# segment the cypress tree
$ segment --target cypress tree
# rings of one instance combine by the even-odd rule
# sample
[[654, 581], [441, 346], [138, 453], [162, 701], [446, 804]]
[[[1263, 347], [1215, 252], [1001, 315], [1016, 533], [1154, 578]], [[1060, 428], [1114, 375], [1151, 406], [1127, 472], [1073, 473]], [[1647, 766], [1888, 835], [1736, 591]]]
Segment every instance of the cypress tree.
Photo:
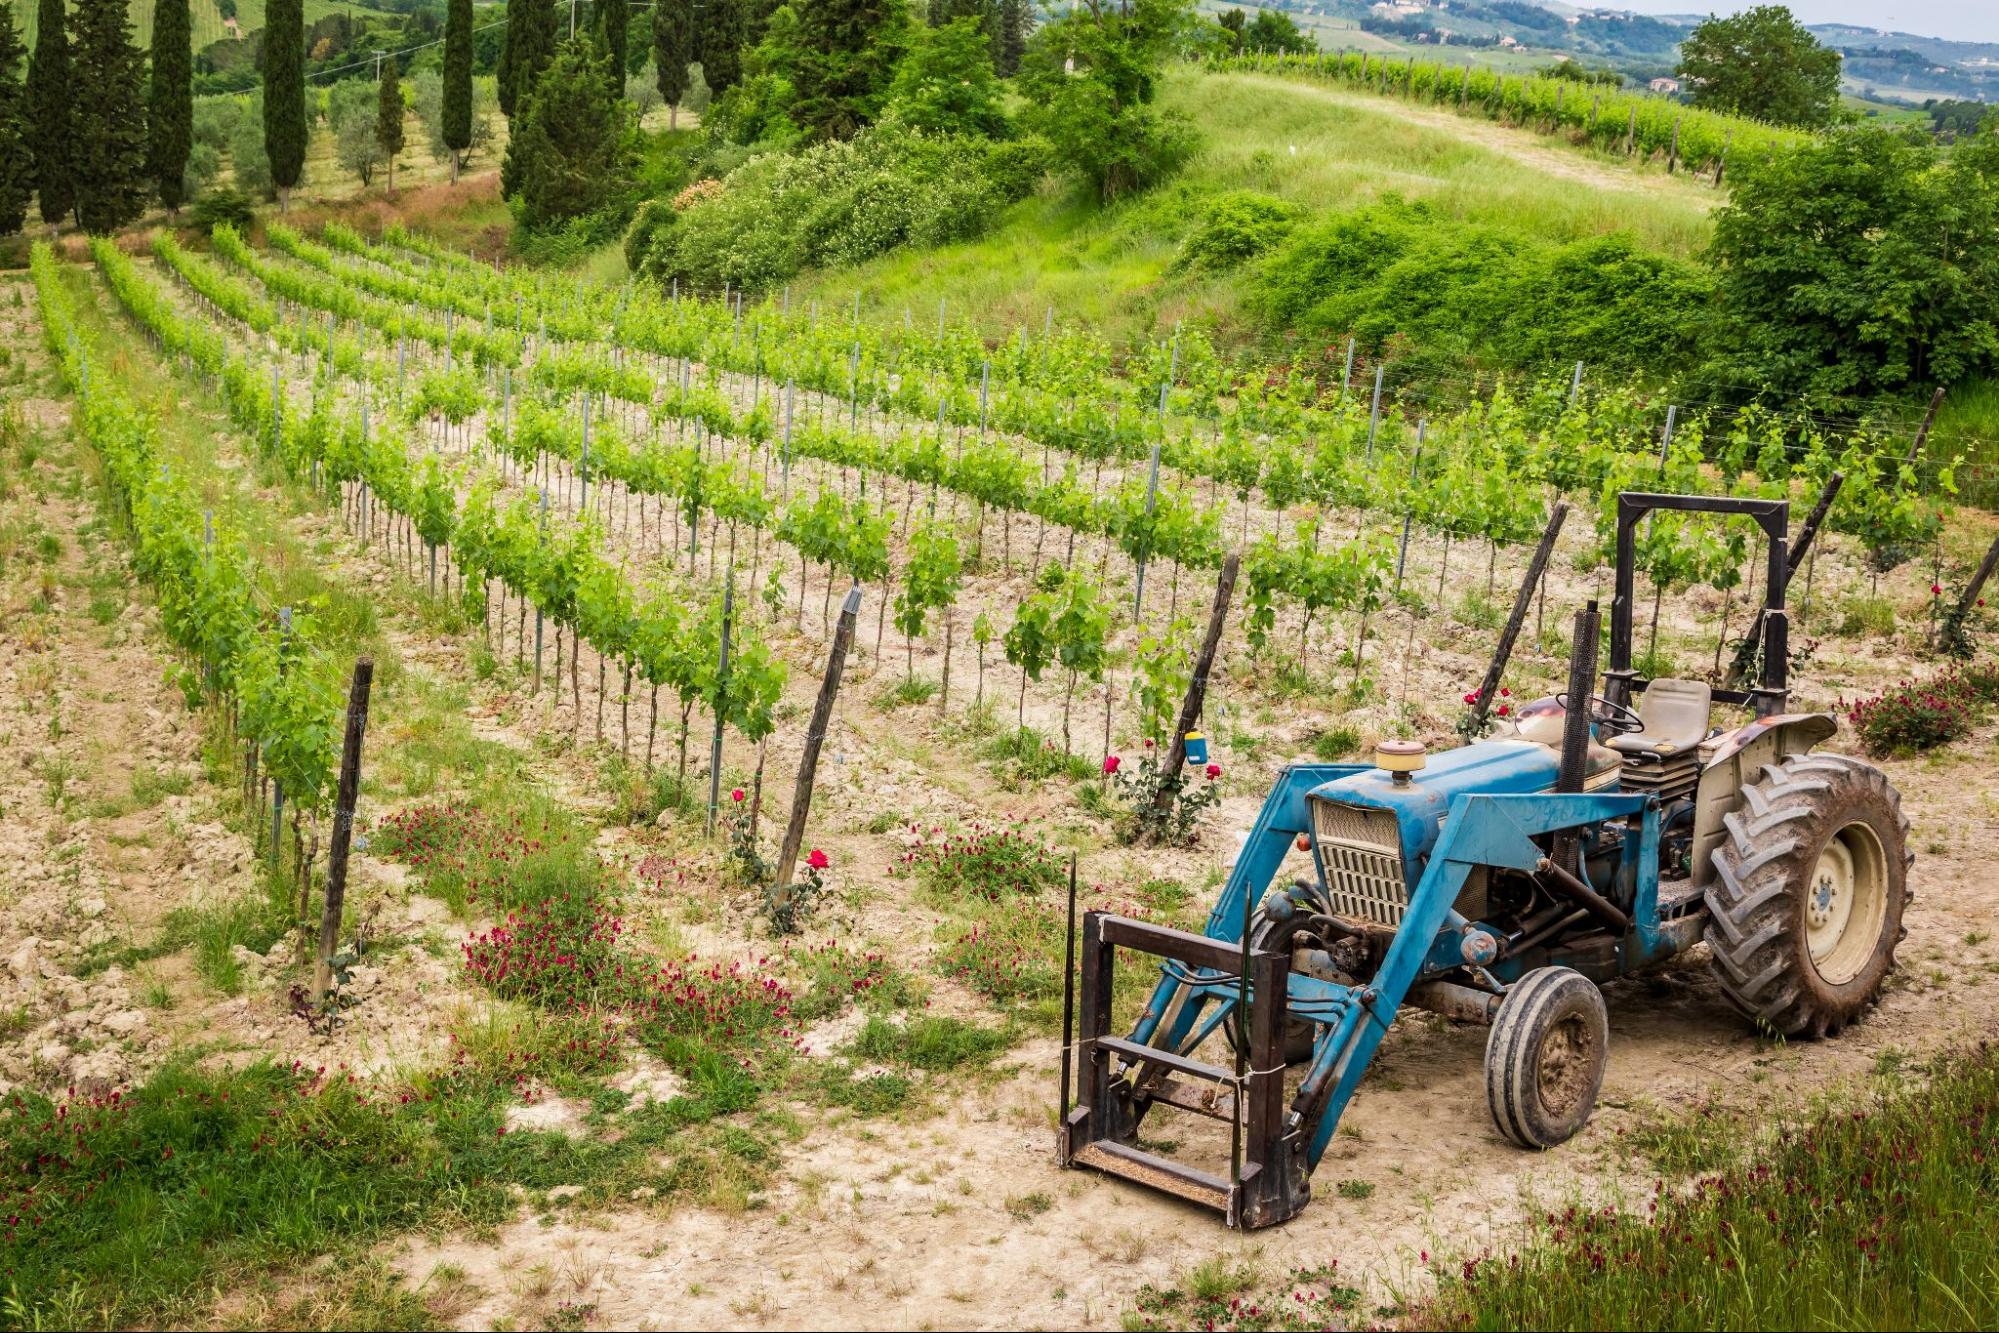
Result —
[[149, 146], [149, 171], [161, 202], [171, 211], [177, 211], [183, 200], [185, 170], [192, 142], [191, 35], [189, 0], [157, 0], [154, 16], [148, 110]]
[[21, 231], [33, 185], [32, 159], [27, 147], [28, 131], [25, 96], [20, 70], [24, 50], [15, 27], [11, 0], [0, 0], [0, 236]]
[[108, 234], [138, 219], [144, 211], [150, 188], [143, 56], [132, 38], [125, 0], [98, 0], [81, 6], [76, 14], [73, 72], [77, 87], [88, 92], [75, 100], [74, 120], [76, 128], [75, 175], [76, 210], [81, 227], [93, 234]]
[[554, 57], [558, 30], [558, 16], [550, 0], [509, 0], [506, 30], [499, 67], [499, 97], [503, 112], [511, 119], [520, 114], [535, 83]]
[[629, 50], [629, 8], [627, 0], [597, 0], [594, 17], [608, 54], [614, 95], [622, 97]]
[[653, 48], [658, 89], [670, 108], [670, 128], [677, 128], [677, 111], [690, 86], [689, 67], [696, 55], [692, 0], [658, 0], [652, 16]]
[[994, 40], [994, 62], [997, 73], [1002, 77], [1012, 77], [1017, 73], [1029, 38], [1033, 33], [1035, 21], [1029, 0], [1000, 0]]
[[696, 47], [706, 83], [712, 95], [718, 97], [739, 81], [741, 73], [741, 50], [746, 37], [746, 17], [743, 10], [744, 0], [705, 0], [701, 7], [696, 28]]
[[282, 212], [288, 210], [289, 192], [300, 180], [306, 150], [307, 130], [304, 89], [304, 31], [303, 0], [268, 0], [263, 46], [265, 89], [263, 110], [266, 154]]
[[473, 13], [472, 0], [449, 0], [444, 41], [442, 85], [442, 140], [452, 153], [451, 180], [457, 181], [464, 151], [471, 145], [472, 117]]
[[507, 0], [504, 28], [501, 35], [501, 45], [495, 68], [496, 96], [503, 113], [511, 120], [516, 111], [514, 69], [518, 46], [516, 34], [523, 29], [526, 0]]
[[70, 97], [72, 82], [64, 0], [39, 0], [37, 41], [28, 68], [25, 92], [27, 107], [29, 147], [33, 161], [33, 177], [42, 220], [56, 227], [73, 211], [75, 200], [74, 170], [75, 120]]
[[796, 6], [801, 55], [790, 74], [796, 98], [790, 114], [797, 124], [815, 138], [848, 139], [878, 116], [897, 65], [908, 45], [910, 18], [905, 0], [801, 0]]
[[380, 76], [375, 134], [387, 161], [388, 175], [387, 188], [393, 194], [395, 159], [405, 147], [404, 126], [405, 105], [399, 83], [397, 61], [392, 53], [383, 63]]
[[503, 167], [503, 177], [520, 223], [530, 231], [596, 212], [613, 201], [631, 168], [626, 148], [625, 107], [606, 76], [606, 59], [583, 40], [565, 42], [551, 65], [522, 102]]

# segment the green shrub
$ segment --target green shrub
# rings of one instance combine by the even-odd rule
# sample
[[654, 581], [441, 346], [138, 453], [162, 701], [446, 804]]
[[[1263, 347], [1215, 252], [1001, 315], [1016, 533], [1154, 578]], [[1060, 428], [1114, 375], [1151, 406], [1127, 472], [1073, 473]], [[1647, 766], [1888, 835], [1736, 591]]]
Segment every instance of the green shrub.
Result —
[[1034, 146], [995, 145], [976, 139], [925, 135], [896, 126], [878, 126], [848, 141], [819, 144], [798, 153], [763, 152], [727, 174], [722, 191], [687, 206], [675, 226], [655, 233], [636, 269], [710, 290], [725, 286], [769, 288], [808, 268], [855, 265], [906, 244], [930, 246], [966, 239], [984, 230], [1006, 204], [1026, 191], [1041, 175]]
[[1034, 134], [1010, 140], [993, 142], [986, 147], [984, 155], [984, 172], [1001, 197], [1010, 202], [1025, 198], [1033, 192], [1052, 167], [1053, 149], [1046, 139]]
[[1266, 251], [1289, 235], [1301, 210], [1287, 202], [1251, 191], [1233, 191], [1215, 197], [1208, 205], [1199, 228], [1186, 241], [1179, 261], [1186, 267], [1210, 271], [1227, 270]]
[[1426, 204], [1391, 199], [1300, 229], [1259, 263], [1249, 288], [1250, 303], [1275, 326], [1326, 336], [1352, 333], [1369, 352], [1408, 338], [1447, 365], [1466, 355], [1494, 364], [1538, 367], [1584, 354], [1594, 366], [1660, 372], [1693, 364], [1701, 357], [1709, 315], [1711, 279], [1692, 264], [1642, 252], [1623, 234], [1552, 245], [1527, 233], [1445, 217]]
[[239, 233], [247, 233], [254, 221], [253, 207], [249, 198], [240, 191], [228, 186], [218, 186], [199, 197], [189, 212], [190, 223], [205, 234], [212, 234], [217, 226], [226, 224]]
[[679, 216], [668, 198], [649, 199], [640, 206], [624, 238], [623, 251], [628, 268], [634, 275], [644, 273], [649, 260], [661, 247], [662, 235], [671, 231]]

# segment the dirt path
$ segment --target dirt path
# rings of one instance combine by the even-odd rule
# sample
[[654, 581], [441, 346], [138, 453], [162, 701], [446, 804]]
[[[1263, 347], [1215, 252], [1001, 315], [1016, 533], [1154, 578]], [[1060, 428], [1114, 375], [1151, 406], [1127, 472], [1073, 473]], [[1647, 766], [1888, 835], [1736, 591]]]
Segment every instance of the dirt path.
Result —
[[1296, 97], [1343, 109], [1386, 116], [1422, 126], [1479, 147], [1550, 176], [1605, 190], [1656, 195], [1664, 189], [1705, 210], [1726, 198], [1711, 187], [1686, 176], [1671, 179], [1660, 172], [1641, 172], [1610, 157], [1569, 146], [1563, 140], [1479, 117], [1459, 115], [1443, 108], [1325, 87], [1297, 80], [1242, 74], [1244, 80], [1284, 91]]
[[252, 880], [247, 842], [224, 826], [203, 776], [200, 727], [167, 679], [153, 607], [132, 595], [135, 577], [88, 491], [91, 472], [68, 433], [68, 400], [49, 396], [51, 367], [42, 353], [30, 288], [16, 279], [0, 286], [0, 341], [19, 350], [9, 391], [24, 429], [8, 462], [9, 491], [0, 502], [6, 528], [27, 538], [7, 562], [0, 591], [0, 745], [9, 757], [0, 772], [0, 1000], [13, 1039], [0, 1048], [0, 1086], [23, 1082], [97, 1090], [140, 1077], [164, 1055], [202, 989], [184, 956], [110, 963], [133, 944], [157, 937], [176, 908], [198, 909], [242, 895]]

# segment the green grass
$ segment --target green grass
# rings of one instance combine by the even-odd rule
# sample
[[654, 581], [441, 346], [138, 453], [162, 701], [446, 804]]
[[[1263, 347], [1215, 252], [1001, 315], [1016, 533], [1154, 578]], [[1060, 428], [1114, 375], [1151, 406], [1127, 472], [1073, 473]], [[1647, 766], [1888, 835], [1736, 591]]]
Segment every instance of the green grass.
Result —
[[[1205, 134], [1202, 149], [1177, 178], [1150, 194], [1105, 209], [1076, 191], [1054, 186], [1014, 207], [995, 230], [980, 240], [933, 249], [900, 251], [854, 269], [822, 274], [795, 285], [793, 295], [844, 309], [857, 286], [879, 320], [900, 322], [904, 307], [932, 321], [941, 295], [951, 316], [973, 319], [990, 332], [1038, 326], [1051, 304], [1069, 322], [1093, 325], [1115, 341], [1169, 326], [1177, 319], [1213, 322], [1225, 341], [1259, 333], [1240, 307], [1235, 278], [1178, 270], [1179, 248], [1207, 199], [1229, 190], [1254, 190], [1297, 204], [1310, 217], [1370, 204], [1391, 193], [1428, 201], [1445, 216], [1514, 229], [1557, 242], [1628, 230], [1643, 248], [1687, 258], [1706, 244], [1712, 188], [1523, 133], [1528, 161], [1498, 151], [1476, 138], [1496, 131], [1438, 111], [1435, 123], [1416, 120], [1401, 102], [1257, 76], [1206, 74], [1179, 68], [1168, 72], [1162, 104], [1195, 118]], [[1631, 189], [1553, 175], [1550, 164], [1633, 185]]]
[[635, 1188], [711, 1201], [718, 1186], [746, 1192], [767, 1177], [773, 1154], [767, 1135], [688, 1126], [740, 1101], [696, 1077], [693, 1095], [625, 1114], [616, 1140], [506, 1130], [505, 1115], [518, 1071], [562, 1085], [595, 1073], [594, 1057], [569, 1055], [566, 1030], [556, 1023], [526, 1043], [477, 1050], [447, 1069], [389, 1088], [265, 1063], [227, 1073], [177, 1061], [125, 1094], [56, 1103], [32, 1092], [15, 1093], [0, 1110], [0, 1219], [0, 1261], [10, 1284], [0, 1321], [14, 1327], [112, 1327], [205, 1323], [217, 1294], [253, 1276], [338, 1246], [415, 1225], [491, 1226], [514, 1214], [514, 1191], [582, 1183], [589, 1198], [623, 1197]]
[[875, 1014], [855, 1039], [852, 1052], [861, 1059], [932, 1072], [940, 1072], [989, 1063], [1011, 1045], [1013, 1035], [1004, 1029], [985, 1028], [946, 1016], [926, 1015], [913, 1016], [901, 1025]]
[[[1987, 1047], [1936, 1062], [1915, 1082], [1889, 1078], [1856, 1105], [1830, 1105], [1685, 1189], [1665, 1188], [1641, 1211], [1555, 1212], [1527, 1235], [1517, 1254], [1483, 1256], [1442, 1270], [1437, 1297], [1417, 1315], [1425, 1326], [1499, 1328], [1961, 1328], [1999, 1325], [1999, 1091], [1999, 1053]], [[1741, 1139], [1739, 1121], [1706, 1118], [1707, 1137]], [[1691, 1150], [1680, 1141], [1671, 1150], [1683, 1159]]]
[[1962, 454], [1967, 463], [1958, 471], [1958, 482], [1965, 501], [1989, 507], [1999, 507], [1999, 379], [1981, 379], [1960, 384], [1947, 393], [1932, 430], [1930, 452], [1943, 456]]

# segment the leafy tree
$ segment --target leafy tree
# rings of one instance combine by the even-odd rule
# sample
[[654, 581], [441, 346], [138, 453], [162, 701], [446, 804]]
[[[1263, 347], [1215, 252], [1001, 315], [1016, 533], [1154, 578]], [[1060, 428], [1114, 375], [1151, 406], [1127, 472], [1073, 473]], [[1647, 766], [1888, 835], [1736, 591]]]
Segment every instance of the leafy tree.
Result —
[[245, 111], [230, 127], [228, 146], [235, 184], [240, 190], [268, 198], [273, 196], [276, 187], [270, 173], [269, 159], [264, 147], [263, 90], [259, 87], [249, 95]]
[[627, 0], [597, 0], [593, 16], [610, 58], [609, 71], [614, 86], [622, 93], [628, 56], [630, 10]]
[[1710, 258], [1716, 265], [1729, 379], [1765, 384], [1772, 392], [1830, 399], [1951, 383], [1999, 369], [1999, 137], [1982, 135], [1944, 154], [1918, 135], [1859, 126], [1740, 170], [1730, 202], [1717, 213]]
[[33, 188], [33, 166], [28, 147], [28, 124], [25, 94], [20, 71], [24, 51], [15, 27], [11, 0], [0, 0], [0, 236], [21, 231], [25, 221], [28, 201]]
[[1288, 14], [1276, 9], [1262, 9], [1241, 34], [1246, 49], [1252, 52], [1302, 54], [1317, 50], [1317, 42], [1302, 31]]
[[520, 113], [533, 87], [555, 56], [558, 29], [556, 12], [549, 0], [508, 0], [507, 23], [497, 75], [499, 98], [502, 110], [511, 120]]
[[336, 158], [342, 167], [353, 173], [364, 187], [370, 184], [374, 173], [383, 163], [383, 150], [377, 134], [379, 107], [378, 89], [368, 87], [364, 81], [342, 80], [329, 89], [327, 114], [334, 133]]
[[1841, 57], [1838, 51], [1821, 45], [1783, 5], [1762, 5], [1728, 17], [1711, 17], [1696, 26], [1682, 43], [1679, 73], [1691, 86], [1694, 104], [1783, 124], [1813, 127], [1829, 124], [1837, 111]]
[[379, 83], [375, 134], [388, 168], [388, 189], [393, 193], [395, 159], [403, 151], [405, 144], [404, 118], [405, 106], [399, 81], [396, 57], [391, 54], [383, 63]]
[[1930, 118], [1934, 132], [1940, 137], [1948, 140], [1976, 134], [1987, 117], [1994, 114], [1992, 105], [1982, 101], [1951, 99], [1927, 99], [1922, 108]]
[[719, 97], [739, 81], [742, 71], [742, 49], [747, 38], [748, 20], [743, 8], [748, 0], [701, 0], [695, 22], [695, 49], [702, 68], [703, 78], [712, 96]]
[[127, 225], [142, 215], [149, 193], [143, 56], [132, 39], [124, 0], [104, 0], [80, 7], [75, 17], [74, 78], [90, 95], [76, 99], [75, 193], [78, 222], [91, 234], [106, 234]]
[[472, 144], [472, 121], [473, 9], [472, 0], [449, 0], [444, 41], [443, 76], [442, 139], [451, 154], [451, 178], [455, 184], [462, 164], [463, 154]]
[[508, 151], [503, 173], [520, 222], [530, 231], [596, 213], [612, 201], [631, 169], [625, 109], [602, 61], [588, 43], [566, 42], [522, 107]]
[[990, 54], [990, 45], [973, 18], [959, 18], [941, 27], [918, 30], [890, 88], [889, 100], [899, 118], [907, 124], [934, 133], [1005, 137], [1010, 128], [1002, 107], [1002, 94]]
[[1004, 77], [1013, 77], [1018, 71], [1029, 40], [1036, 28], [1031, 0], [999, 0], [992, 36], [994, 65], [998, 74]]
[[848, 139], [879, 116], [897, 66], [909, 44], [911, 24], [906, 0], [796, 0], [798, 54], [790, 76], [796, 96], [790, 117], [813, 139]]
[[64, 0], [38, 0], [36, 44], [28, 68], [25, 90], [29, 146], [33, 160], [33, 177], [42, 219], [54, 227], [73, 211], [75, 202], [74, 163], [76, 126], [71, 98], [70, 46]]
[[658, 0], [652, 16], [653, 51], [659, 92], [670, 108], [670, 128], [677, 128], [678, 110], [690, 87], [690, 66], [696, 56], [696, 47], [692, 0]]
[[305, 104], [303, 0], [268, 0], [264, 36], [264, 148], [282, 212], [288, 210], [289, 194], [301, 178], [308, 133]]
[[1107, 0], [1085, 0], [1038, 32], [1023, 63], [1022, 75], [1033, 111], [1032, 122], [1052, 143], [1059, 163], [1086, 180], [1106, 202], [1155, 182], [1177, 167], [1194, 145], [1193, 130], [1183, 119], [1154, 109], [1161, 67], [1190, 8], [1186, 0], [1131, 0], [1113, 7]]
[[148, 117], [149, 141], [148, 168], [162, 203], [171, 211], [177, 211], [185, 197], [185, 181], [193, 135], [192, 57], [189, 0], [157, 0], [154, 12]]

